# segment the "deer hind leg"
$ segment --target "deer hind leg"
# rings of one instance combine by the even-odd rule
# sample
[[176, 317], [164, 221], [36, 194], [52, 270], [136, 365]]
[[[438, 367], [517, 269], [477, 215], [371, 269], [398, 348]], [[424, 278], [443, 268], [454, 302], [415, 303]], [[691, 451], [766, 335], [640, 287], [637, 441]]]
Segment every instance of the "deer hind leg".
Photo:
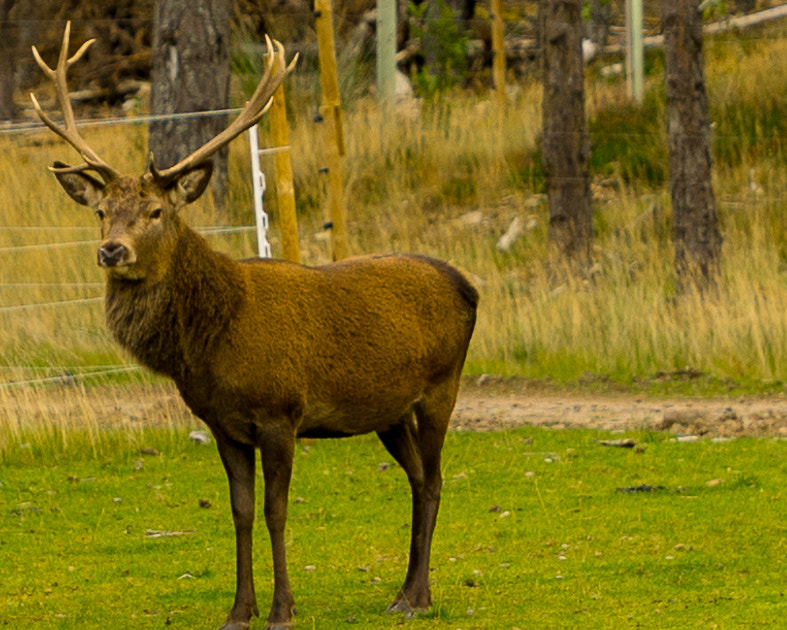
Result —
[[236, 535], [236, 593], [233, 607], [220, 630], [247, 630], [252, 615], [258, 615], [257, 603], [254, 589], [252, 565], [252, 533], [255, 511], [255, 453], [253, 447], [233, 442], [215, 433], [219, 453], [229, 481], [232, 512]]
[[410, 554], [407, 574], [403, 585], [393, 602], [388, 607], [388, 612], [403, 612], [408, 616], [431, 607], [431, 592], [429, 584], [429, 567], [432, 537], [438, 513], [442, 483], [440, 468], [440, 455], [453, 403], [452, 398], [449, 405], [435, 405], [427, 400], [416, 409], [418, 424], [414, 423], [411, 415], [405, 418], [402, 423], [378, 435], [387, 449], [406, 472], [412, 491], [413, 509]]

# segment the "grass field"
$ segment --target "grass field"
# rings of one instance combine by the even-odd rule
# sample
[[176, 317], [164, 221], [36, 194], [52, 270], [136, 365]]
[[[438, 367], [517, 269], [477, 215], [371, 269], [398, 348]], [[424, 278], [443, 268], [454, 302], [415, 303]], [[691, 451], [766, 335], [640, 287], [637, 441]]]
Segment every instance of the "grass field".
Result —
[[[444, 494], [432, 558], [434, 610], [406, 623], [407, 628], [483, 629], [546, 628], [696, 628], [778, 627], [784, 613], [787, 527], [783, 518], [787, 464], [784, 442], [744, 439], [722, 443], [677, 443], [662, 435], [632, 433], [638, 449], [605, 448], [596, 441], [607, 436], [593, 432], [525, 429], [501, 433], [451, 433], [444, 452]], [[3, 579], [0, 583], [0, 624], [13, 627], [91, 630], [108, 626], [143, 628], [217, 628], [231, 603], [234, 585], [234, 542], [224, 474], [213, 447], [193, 444], [183, 430], [156, 429], [138, 433], [132, 448], [125, 435], [96, 442], [76, 429], [69, 435], [73, 446], [25, 444], [5, 454], [0, 474], [0, 544]], [[295, 627], [335, 629], [340, 627], [401, 628], [402, 618], [383, 614], [403, 578], [407, 559], [409, 490], [404, 476], [373, 437], [341, 441], [319, 441], [297, 449], [287, 535], [291, 575], [300, 613]], [[258, 522], [256, 553], [257, 588], [261, 610], [269, 606], [271, 572], [267, 534]], [[152, 532], [181, 534], [156, 537]]]

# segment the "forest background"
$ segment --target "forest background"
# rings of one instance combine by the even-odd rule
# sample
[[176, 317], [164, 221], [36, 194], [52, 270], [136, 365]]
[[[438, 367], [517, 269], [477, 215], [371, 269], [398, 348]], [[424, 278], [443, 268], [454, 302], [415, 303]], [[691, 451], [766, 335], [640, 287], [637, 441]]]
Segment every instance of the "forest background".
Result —
[[[468, 373], [514, 375], [576, 387], [629, 388], [724, 393], [782, 391], [787, 374], [787, 349], [784, 216], [786, 76], [780, 60], [785, 44], [783, 22], [708, 37], [705, 42], [706, 83], [712, 128], [713, 181], [724, 245], [721, 288], [714, 296], [676, 293], [668, 180], [663, 54], [656, 48], [646, 54], [646, 95], [641, 103], [630, 102], [619, 69], [621, 56], [599, 55], [586, 67], [586, 109], [590, 132], [594, 238], [590, 263], [578, 274], [558, 274], [548, 255], [548, 219], [540, 154], [541, 88], [532, 42], [537, 2], [506, 5], [506, 42], [510, 56], [504, 112], [498, 111], [492, 98], [482, 30], [460, 16], [463, 7], [447, 8], [441, 29], [448, 46], [440, 86], [423, 81], [414, 65], [407, 68], [416, 92], [391, 111], [379, 107], [373, 92], [373, 64], [368, 57], [367, 7], [336, 6], [341, 92], [346, 111], [347, 171], [345, 201], [350, 217], [350, 252], [411, 251], [438, 256], [462, 267], [482, 290], [481, 316], [467, 366]], [[17, 122], [4, 129], [0, 165], [6, 209], [0, 227], [2, 265], [0, 362], [7, 387], [40, 382], [92, 382], [118, 378], [148, 381], [117, 349], [102, 326], [101, 277], [90, 253], [97, 230], [91, 217], [65, 199], [44, 168], [53, 160], [68, 158], [67, 148], [39, 130], [20, 129]], [[240, 105], [259, 74], [259, 32], [264, 28], [305, 54], [287, 89], [302, 257], [310, 265], [327, 261], [323, 133], [314, 121], [320, 98], [308, 7], [297, 9], [234, 4], [232, 102]], [[54, 55], [65, 15], [75, 20], [74, 42], [96, 35], [96, 52], [74, 78], [72, 89], [83, 92], [79, 116], [105, 118], [146, 113], [146, 47], [150, 33], [149, 3], [117, 3], [96, 8], [77, 3], [53, 6], [50, 20], [31, 19], [20, 0], [7, 12], [21, 28], [16, 52], [33, 32], [45, 57]], [[254, 255], [248, 149], [239, 142], [230, 155], [230, 189], [226, 209], [207, 203], [188, 210], [190, 222], [208, 231], [212, 244], [236, 257]], [[94, 127], [87, 133], [100, 152], [123, 169], [138, 170], [144, 166], [147, 128], [141, 122], [122, 127]], [[30, 117], [25, 94], [31, 87], [46, 94], [30, 60], [14, 57], [16, 120]], [[710, 4], [705, 17], [708, 22], [779, 3]], [[608, 38], [620, 38], [621, 3], [610, 2]], [[659, 3], [646, 3], [646, 31], [660, 30]], [[265, 201], [273, 220], [273, 245], [276, 252], [276, 198], [274, 189]], [[483, 21], [490, 9], [476, 4], [472, 19]], [[412, 8], [407, 22], [418, 31], [418, 12]], [[298, 26], [287, 32], [285, 16]]]

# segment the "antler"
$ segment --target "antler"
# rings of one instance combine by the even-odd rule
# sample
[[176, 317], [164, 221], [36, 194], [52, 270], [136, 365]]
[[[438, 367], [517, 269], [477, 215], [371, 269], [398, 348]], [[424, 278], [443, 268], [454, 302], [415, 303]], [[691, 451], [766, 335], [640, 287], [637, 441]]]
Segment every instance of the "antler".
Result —
[[49, 167], [56, 172], [80, 172], [86, 170], [94, 170], [108, 183], [119, 176], [118, 172], [113, 169], [99, 157], [78, 132], [74, 115], [69, 96], [66, 76], [69, 68], [80, 59], [95, 40], [91, 39], [85, 42], [74, 55], [68, 58], [68, 53], [70, 34], [70, 20], [66, 25], [62, 41], [57, 67], [53, 70], [43, 61], [36, 47], [32, 47], [33, 56], [41, 69], [55, 85], [57, 96], [64, 119], [64, 127], [59, 127], [42, 109], [34, 94], [30, 94], [35, 110], [46, 126], [67, 142], [80, 153], [85, 162], [78, 166], [61, 168]]
[[153, 162], [153, 155], [151, 154], [149, 167], [151, 176], [158, 182], [165, 184], [174, 180], [181, 174], [205, 162], [216, 152], [242, 133], [259, 122], [271, 105], [273, 95], [286, 76], [294, 67], [298, 59], [297, 53], [289, 65], [285, 64], [285, 49], [279, 41], [272, 41], [266, 34], [267, 53], [265, 59], [265, 71], [254, 93], [237, 118], [223, 131], [188, 156], [172, 166], [163, 170], [156, 169]]

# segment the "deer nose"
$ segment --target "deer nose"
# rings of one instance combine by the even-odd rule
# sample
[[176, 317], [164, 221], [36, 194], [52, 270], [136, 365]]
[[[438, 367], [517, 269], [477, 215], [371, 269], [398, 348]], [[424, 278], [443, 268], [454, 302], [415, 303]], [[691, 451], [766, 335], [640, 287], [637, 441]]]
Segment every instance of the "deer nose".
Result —
[[101, 246], [98, 251], [98, 264], [103, 267], [112, 267], [116, 266], [124, 261], [126, 255], [127, 249], [122, 243], [115, 241], [109, 241]]

